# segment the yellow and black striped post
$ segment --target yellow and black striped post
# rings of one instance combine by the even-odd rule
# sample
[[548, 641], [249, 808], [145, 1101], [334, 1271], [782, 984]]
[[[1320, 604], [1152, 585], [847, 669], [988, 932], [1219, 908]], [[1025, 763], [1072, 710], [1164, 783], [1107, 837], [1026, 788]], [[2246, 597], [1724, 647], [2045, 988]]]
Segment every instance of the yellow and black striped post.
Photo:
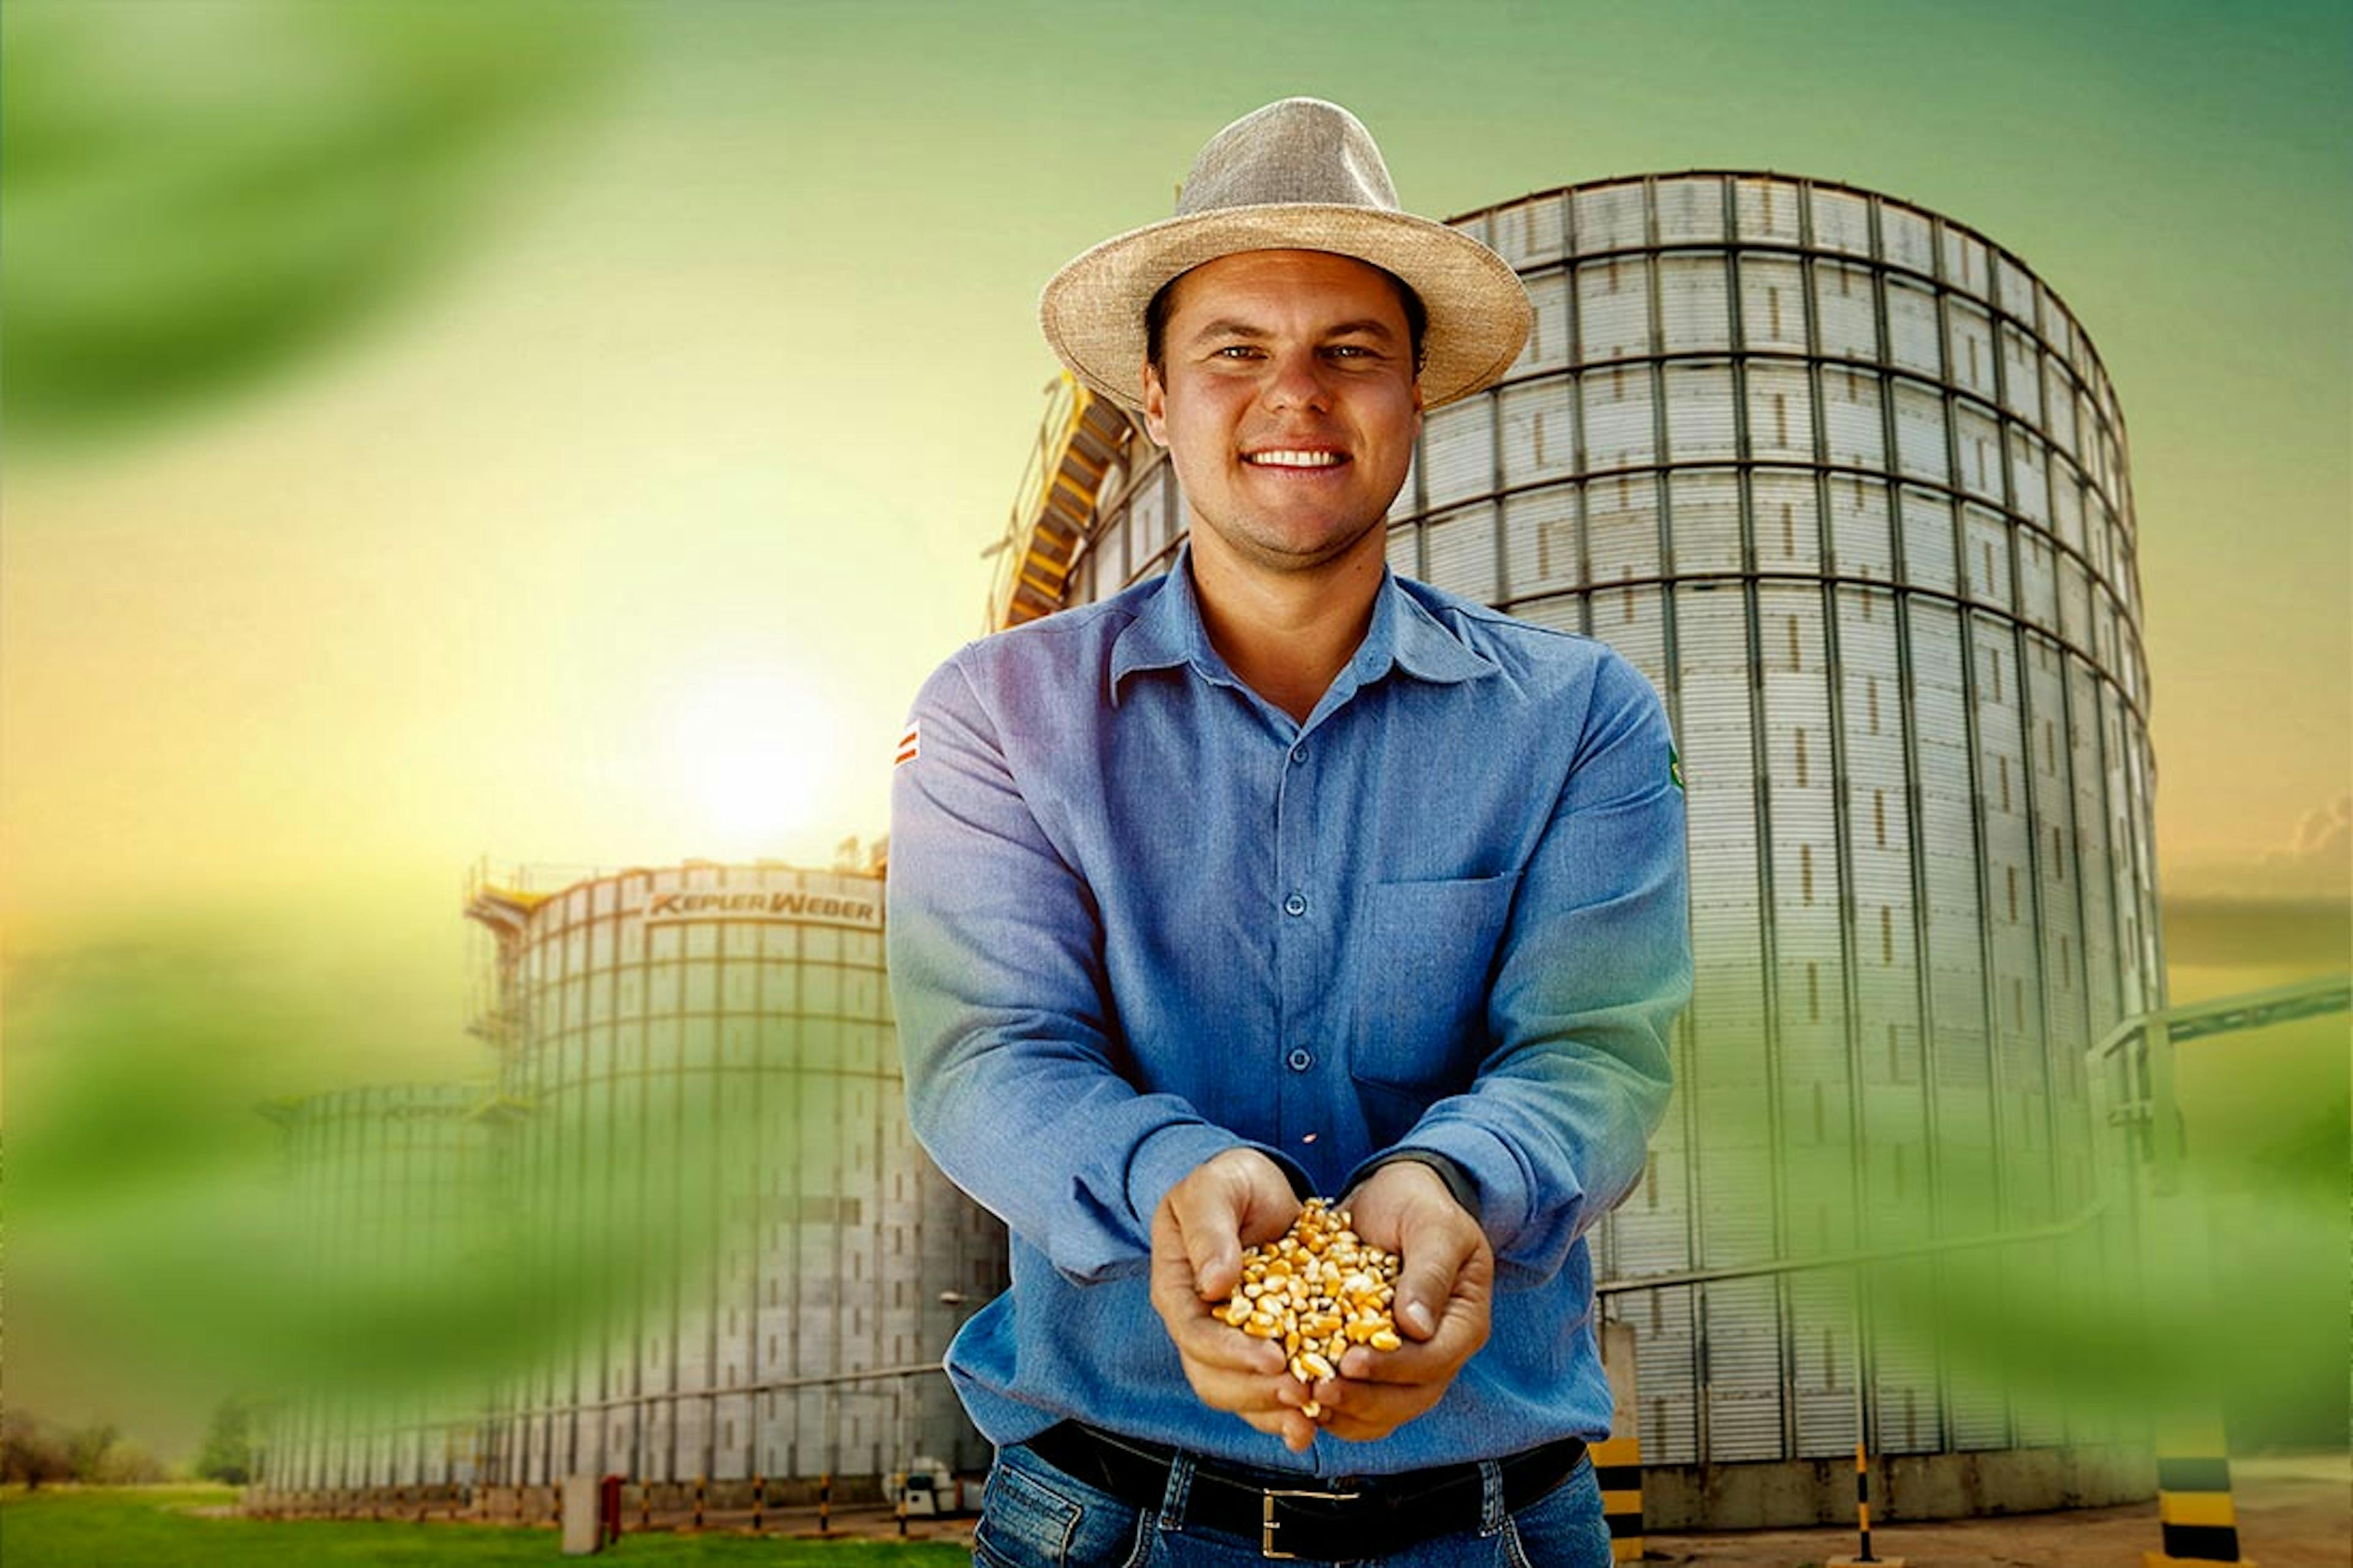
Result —
[[1856, 1556], [1832, 1558], [1828, 1568], [1852, 1568], [1863, 1564], [1875, 1564], [1889, 1568], [1905, 1568], [1905, 1559], [1899, 1557], [1882, 1558], [1874, 1555], [1872, 1547], [1867, 1448], [1865, 1443], [1858, 1441], [1855, 1450], [1856, 1492], [1860, 1550]]
[[700, 1531], [705, 1527], [707, 1478], [699, 1476], [696, 1482], [693, 1498], [693, 1507], [691, 1526], [694, 1531]]
[[1590, 1447], [1589, 1453], [1602, 1496], [1605, 1518], [1611, 1538], [1612, 1563], [1641, 1561], [1647, 1547], [1641, 1486], [1641, 1450], [1633, 1327], [1622, 1321], [1609, 1320], [1601, 1324], [1601, 1345], [1605, 1373], [1611, 1388], [1613, 1404], [1610, 1437]]
[[822, 1473], [820, 1485], [819, 1504], [819, 1531], [821, 1535], [829, 1534], [832, 1492], [832, 1473], [828, 1470]]
[[2228, 1563], [2253, 1568], [2251, 1561], [2241, 1556], [2225, 1441], [2218, 1425], [2202, 1430], [2168, 1433], [2160, 1439], [2158, 1472], [2161, 1551], [2144, 1552], [2144, 1568]]
[[764, 1477], [755, 1477], [752, 1505], [751, 1529], [754, 1533], [759, 1533], [763, 1530], [765, 1484]]
[[1859, 1442], [1855, 1449], [1856, 1493], [1860, 1542], [1859, 1561], [1866, 1563], [1877, 1561], [1872, 1551], [1870, 1516], [1869, 1480], [1866, 1446]]
[[1610, 1535], [1613, 1563], [1641, 1562], [1646, 1552], [1639, 1436], [1614, 1436], [1589, 1447]]
[[[2161, 1550], [2143, 1552], [2144, 1568], [2168, 1568], [2171, 1564], [2249, 1563], [2240, 1554], [2221, 1412], [2224, 1392], [2215, 1359], [2193, 1342], [2158, 1384], [2158, 1405], [2155, 1419]], [[2171, 1309], [2195, 1321], [2215, 1323], [2209, 1221], [2199, 1188], [2191, 1179], [2187, 1131], [2178, 1092], [2178, 1055], [2168, 1012], [2148, 1016], [2142, 1035], [2147, 1097], [2147, 1153], [2142, 1174], [2140, 1223], [2147, 1254], [2163, 1266], [2158, 1278], [2171, 1279]]]

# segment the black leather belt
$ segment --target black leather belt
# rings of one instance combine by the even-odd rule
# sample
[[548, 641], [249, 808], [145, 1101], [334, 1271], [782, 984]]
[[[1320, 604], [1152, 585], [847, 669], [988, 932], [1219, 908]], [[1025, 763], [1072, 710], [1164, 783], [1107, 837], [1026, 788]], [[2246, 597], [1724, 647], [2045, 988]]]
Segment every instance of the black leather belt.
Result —
[[[1197, 1458], [1185, 1496], [1183, 1525], [1201, 1525], [1257, 1542], [1262, 1557], [1328, 1560], [1376, 1558], [1437, 1536], [1478, 1530], [1482, 1522], [1483, 1489], [1478, 1464], [1465, 1463], [1377, 1477], [1323, 1479]], [[1066, 1421], [1031, 1438], [1026, 1446], [1048, 1464], [1138, 1509], [1158, 1510], [1165, 1501], [1175, 1454], [1166, 1449]], [[1586, 1453], [1586, 1443], [1572, 1436], [1541, 1446], [1501, 1460], [1504, 1508], [1515, 1512], [1564, 1481]], [[1298, 1485], [1321, 1479], [1320, 1488]]]

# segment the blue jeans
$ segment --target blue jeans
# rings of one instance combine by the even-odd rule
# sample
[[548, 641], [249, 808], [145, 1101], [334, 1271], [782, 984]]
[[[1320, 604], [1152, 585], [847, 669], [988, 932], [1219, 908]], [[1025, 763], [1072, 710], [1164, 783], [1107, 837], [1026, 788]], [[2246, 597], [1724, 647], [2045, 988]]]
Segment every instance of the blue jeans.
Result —
[[[1265, 1563], [1257, 1541], [1185, 1523], [1185, 1498], [1192, 1463], [1180, 1456], [1172, 1470], [1167, 1494], [1158, 1509], [1139, 1509], [1071, 1476], [1042, 1460], [1023, 1445], [1000, 1449], [988, 1480], [974, 1552], [975, 1568], [1239, 1568]], [[1482, 1529], [1426, 1540], [1377, 1560], [1388, 1568], [1609, 1568], [1612, 1554], [1597, 1479], [1588, 1457], [1561, 1484], [1514, 1514], [1504, 1511], [1499, 1469], [1486, 1466], [1487, 1497]]]

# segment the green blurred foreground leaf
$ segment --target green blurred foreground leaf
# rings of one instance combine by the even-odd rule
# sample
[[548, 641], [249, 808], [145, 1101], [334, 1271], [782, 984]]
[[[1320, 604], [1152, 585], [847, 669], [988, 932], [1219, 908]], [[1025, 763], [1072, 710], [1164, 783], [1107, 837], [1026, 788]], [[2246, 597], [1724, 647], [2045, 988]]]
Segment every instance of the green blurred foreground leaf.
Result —
[[18, 440], [103, 433], [257, 378], [352, 326], [418, 279], [480, 224], [500, 157], [524, 132], [579, 105], [612, 58], [615, 12], [525, 0], [468, 5], [248, 0], [203, 5], [90, 5], [17, 0], [0, 12], [0, 198], [8, 212], [5, 332], [0, 335], [0, 412]]
[[[11, 1350], [99, 1383], [131, 1375], [210, 1403], [227, 1386], [263, 1398], [332, 1390], [341, 1398], [478, 1407], [487, 1384], [632, 1310], [652, 1285], [702, 1267], [723, 1236], [702, 1204], [681, 1224], [678, 1173], [699, 1163], [683, 1139], [750, 1140], [757, 1097], [717, 1094], [690, 1134], [664, 1118], [598, 1131], [596, 1173], [607, 1190], [647, 1195], [614, 1205], [576, 1203], [581, 1138], [502, 1140], [491, 1177], [452, 1190], [431, 1162], [300, 1162], [267, 1103], [301, 1087], [334, 1023], [332, 995], [312, 997], [231, 941], [182, 938], [87, 954], [40, 975], [10, 977], [8, 1227]], [[500, 1100], [486, 1080], [470, 1099], [507, 1118], [566, 1114]]]
[[[262, 1113], [265, 1102], [305, 1090], [347, 1002], [331, 987], [311, 995], [273, 955], [219, 935], [178, 932], [9, 975], [8, 1282], [12, 1356], [181, 1386], [206, 1408], [228, 1387], [262, 1400], [331, 1394], [343, 1408], [377, 1398], [414, 1417], [478, 1409], [487, 1384], [555, 1354], [574, 1333], [607, 1331], [709, 1261], [742, 1215], [715, 1213], [699, 1184], [794, 1118], [756, 1123], [758, 1094], [713, 1093], [690, 1124], [663, 1109], [617, 1126], [582, 1121], [550, 1138], [500, 1138], [498, 1178], [417, 1216], [399, 1179], [356, 1205], [321, 1189], [333, 1165], [290, 1162], [288, 1127]], [[2256, 1158], [2193, 1145], [2189, 1195], [2146, 1210], [2136, 1258], [2123, 1207], [2059, 1236], [1864, 1267], [1873, 1343], [1923, 1346], [1954, 1375], [2070, 1419], [2137, 1421], [2195, 1365], [2225, 1387], [2235, 1420], [2313, 1410], [2317, 1387], [2342, 1411], [2345, 1109], [2341, 1058], [2317, 1054], [2263, 1088], [2281, 1121]], [[1867, 1250], [1942, 1247], [2003, 1229], [1965, 1186], [1939, 1203], [1873, 1204]], [[1779, 1176], [1790, 1213], [1829, 1212], [1814, 1257], [1852, 1254], [1852, 1202], [1842, 1157], [1791, 1163]], [[1716, 1181], [1773, 1182], [1761, 1106], [1725, 1110], [1693, 1131], [1714, 1150]], [[1836, 1287], [1808, 1320], [1846, 1340], [1852, 1268], [1793, 1275]], [[499, 1100], [486, 1078], [478, 1094], [485, 1114], [518, 1119], [589, 1114]], [[648, 1106], [680, 1093], [680, 1074], [644, 1086]], [[2202, 1218], [2206, 1248], [2169, 1244]]]

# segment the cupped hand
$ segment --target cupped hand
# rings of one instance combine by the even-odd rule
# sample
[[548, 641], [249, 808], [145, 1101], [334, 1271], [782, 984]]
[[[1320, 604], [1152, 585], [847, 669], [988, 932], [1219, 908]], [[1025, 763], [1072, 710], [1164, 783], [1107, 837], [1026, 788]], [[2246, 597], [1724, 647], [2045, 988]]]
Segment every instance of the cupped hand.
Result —
[[1247, 1335], [1211, 1314], [1211, 1307], [1229, 1299], [1240, 1282], [1243, 1247], [1275, 1240], [1285, 1232], [1303, 1207], [1280, 1168], [1261, 1152], [1238, 1147], [1204, 1162], [1169, 1191], [1154, 1215], [1149, 1295], [1175, 1345], [1188, 1382], [1205, 1405], [1237, 1415], [1256, 1429], [1278, 1436], [1295, 1453], [1312, 1444], [1316, 1425], [1299, 1408], [1308, 1400], [1307, 1388], [1290, 1373], [1281, 1345]]
[[1311, 1395], [1322, 1407], [1324, 1427], [1345, 1440], [1368, 1441], [1383, 1437], [1435, 1405], [1461, 1369], [1489, 1338], [1495, 1259], [1483, 1231], [1429, 1165], [1399, 1160], [1382, 1166], [1344, 1201], [1358, 1236], [1400, 1258], [1391, 1310], [1403, 1343], [1394, 1352], [1351, 1345], [1342, 1359], [1336, 1377], [1317, 1382]]

